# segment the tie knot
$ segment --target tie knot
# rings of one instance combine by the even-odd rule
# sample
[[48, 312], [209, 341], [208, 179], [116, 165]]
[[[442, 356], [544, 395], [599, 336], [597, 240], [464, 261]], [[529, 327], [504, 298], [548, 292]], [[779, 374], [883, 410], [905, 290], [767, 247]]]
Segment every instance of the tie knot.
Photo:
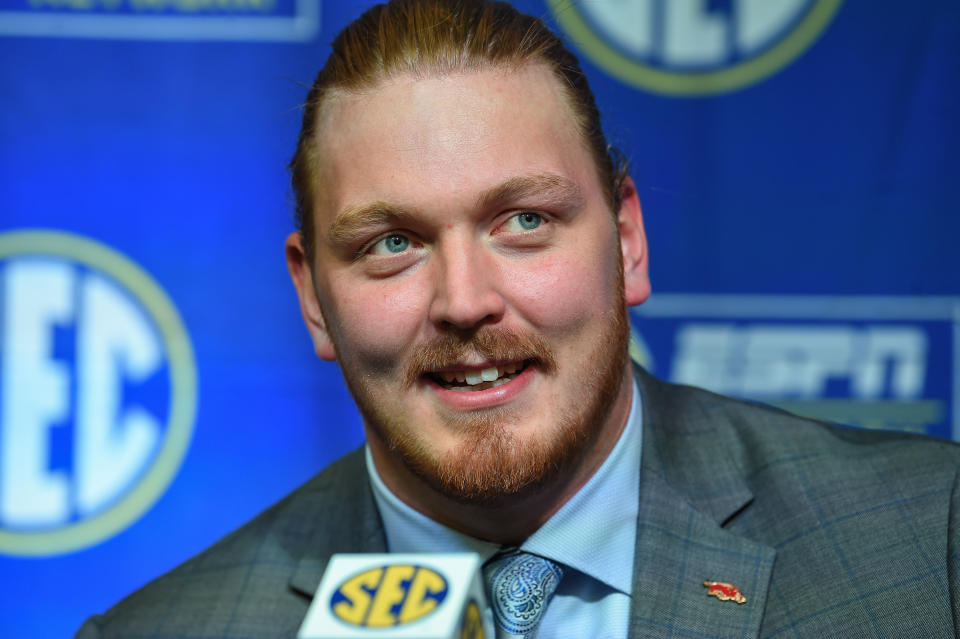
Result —
[[544, 558], [527, 553], [514, 551], [509, 554], [496, 556], [487, 563], [484, 570], [497, 629], [497, 637], [534, 637], [542, 616], [562, 577], [562, 570], [554, 563]]

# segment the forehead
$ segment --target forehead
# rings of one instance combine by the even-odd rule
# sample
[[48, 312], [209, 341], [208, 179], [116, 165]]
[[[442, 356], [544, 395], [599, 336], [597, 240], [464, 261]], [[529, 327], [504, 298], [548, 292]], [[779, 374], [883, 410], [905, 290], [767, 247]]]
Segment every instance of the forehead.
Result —
[[368, 90], [336, 93], [323, 105], [316, 143], [317, 215], [330, 216], [347, 208], [378, 200], [414, 206], [460, 207], [475, 199], [475, 193], [521, 175], [557, 174], [577, 184], [587, 197], [599, 190], [593, 161], [580, 134], [561, 85], [546, 66], [528, 65], [514, 69], [489, 69], [422, 77], [407, 75], [389, 79]]

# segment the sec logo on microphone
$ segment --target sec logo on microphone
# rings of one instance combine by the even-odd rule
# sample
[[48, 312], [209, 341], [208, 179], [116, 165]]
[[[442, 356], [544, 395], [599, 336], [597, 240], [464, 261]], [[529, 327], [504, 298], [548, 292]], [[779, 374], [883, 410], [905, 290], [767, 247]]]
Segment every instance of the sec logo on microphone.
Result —
[[196, 403], [196, 371], [191, 344], [178, 312], [160, 286], [139, 266], [111, 248], [80, 236], [47, 229], [0, 233], [0, 553], [24, 556], [50, 555], [80, 549], [106, 539], [132, 524], [164, 493], [179, 468], [191, 439]]
[[476, 601], [470, 600], [465, 610], [460, 633], [460, 639], [486, 639], [486, 635], [484, 630], [482, 613]]
[[330, 599], [330, 607], [335, 617], [350, 625], [364, 627], [388, 627], [401, 625], [421, 619], [438, 609], [448, 595], [448, 582], [442, 575], [432, 569], [421, 566], [406, 564], [393, 564], [368, 569], [348, 578], [337, 587]]

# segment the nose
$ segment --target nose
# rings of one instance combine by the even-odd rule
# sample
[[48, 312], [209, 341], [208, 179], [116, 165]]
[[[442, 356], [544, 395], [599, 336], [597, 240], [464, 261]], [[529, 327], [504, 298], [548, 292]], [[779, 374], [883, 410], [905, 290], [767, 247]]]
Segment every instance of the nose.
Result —
[[505, 308], [505, 303], [500, 290], [500, 269], [488, 251], [474, 242], [467, 240], [448, 243], [437, 251], [434, 267], [435, 288], [429, 311], [430, 320], [441, 330], [469, 330], [488, 323], [495, 323], [502, 318]]

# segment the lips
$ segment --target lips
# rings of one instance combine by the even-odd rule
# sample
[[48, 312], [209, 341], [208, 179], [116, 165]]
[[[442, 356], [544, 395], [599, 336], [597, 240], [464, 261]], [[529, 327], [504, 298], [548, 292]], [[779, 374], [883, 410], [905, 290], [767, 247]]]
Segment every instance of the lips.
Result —
[[[429, 372], [421, 377], [425, 382], [434, 399], [447, 409], [462, 412], [482, 411], [509, 404], [521, 398], [530, 384], [534, 383], [541, 370], [539, 361], [533, 360], [519, 360], [507, 361], [501, 360], [495, 363], [489, 362], [476, 366], [468, 367], [462, 363]], [[473, 380], [480, 376], [480, 383], [471, 385], [466, 382], [467, 372]], [[494, 371], [499, 375], [492, 381], [483, 381], [484, 370], [490, 378]], [[440, 375], [452, 376], [455, 381], [448, 382]], [[461, 374], [464, 379], [460, 381]]]
[[460, 392], [475, 392], [498, 387], [515, 379], [528, 365], [529, 361], [516, 361], [492, 365], [481, 368], [473, 367], [466, 367], [458, 368], [454, 365], [428, 373], [429, 377], [444, 389]]

